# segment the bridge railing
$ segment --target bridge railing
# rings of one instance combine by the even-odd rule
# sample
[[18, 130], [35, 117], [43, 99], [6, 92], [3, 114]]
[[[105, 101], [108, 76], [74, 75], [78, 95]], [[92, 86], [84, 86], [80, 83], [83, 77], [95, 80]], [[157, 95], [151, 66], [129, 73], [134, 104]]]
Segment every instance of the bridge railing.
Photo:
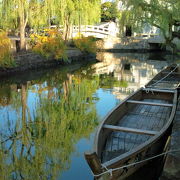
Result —
[[[102, 36], [106, 37], [110, 35], [111, 36], [116, 36], [117, 33], [113, 30], [109, 29], [110, 28], [100, 26], [88, 25], [82, 25], [80, 26], [73, 26], [72, 29], [72, 33], [75, 34], [79, 32], [86, 35], [98, 36], [98, 33], [102, 38]], [[63, 31], [63, 26], [59, 26], [58, 29], [59, 31]], [[54, 28], [53, 26], [52, 28]]]
[[73, 32], [80, 32], [78, 31], [83, 32], [87, 32], [100, 33], [109, 35], [110, 33], [109, 29], [104, 27], [95, 26], [91, 25], [81, 25], [83, 26], [78, 27], [80, 26], [73, 26]]

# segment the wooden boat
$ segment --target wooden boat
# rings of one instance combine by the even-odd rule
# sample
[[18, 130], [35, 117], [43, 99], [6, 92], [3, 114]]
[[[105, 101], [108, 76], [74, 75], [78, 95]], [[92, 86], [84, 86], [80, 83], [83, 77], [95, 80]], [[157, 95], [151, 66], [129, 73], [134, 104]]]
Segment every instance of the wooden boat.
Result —
[[[138, 164], [137, 162], [144, 160], [148, 158], [156, 155], [162, 152], [170, 132], [171, 127], [173, 118], [175, 113], [177, 96], [177, 91], [167, 90], [155, 90], [152, 92], [146, 92], [147, 89], [141, 88], [123, 101], [108, 114], [104, 120], [100, 125], [96, 134], [95, 139], [94, 149], [92, 153], [85, 153], [85, 158], [91, 169], [96, 179], [124, 179], [132, 174], [142, 166], [149, 162], [147, 161]], [[134, 165], [130, 165], [131, 163], [135, 163]]]
[[180, 66], [176, 64], [172, 64], [161, 71], [150, 81], [146, 85], [145, 87], [147, 88], [151, 88], [166, 89], [176, 89], [179, 85], [180, 87]]

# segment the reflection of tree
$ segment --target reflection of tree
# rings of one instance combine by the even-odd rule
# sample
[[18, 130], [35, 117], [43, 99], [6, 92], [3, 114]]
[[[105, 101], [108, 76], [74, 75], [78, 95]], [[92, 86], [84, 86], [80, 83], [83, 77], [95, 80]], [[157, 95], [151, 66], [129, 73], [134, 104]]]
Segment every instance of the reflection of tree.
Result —
[[[21, 98], [17, 95], [12, 97], [18, 101], [14, 103], [19, 105], [19, 101], [21, 99], [22, 108], [19, 106], [15, 108], [19, 115], [15, 125], [10, 124], [6, 130], [1, 132], [0, 157], [0, 179], [56, 179], [58, 175], [59, 171], [66, 169], [69, 167], [71, 153], [74, 152], [74, 145], [81, 137], [87, 137], [93, 130], [97, 124], [97, 116], [94, 101], [93, 94], [96, 90], [99, 82], [95, 79], [88, 79], [82, 76], [78, 73], [74, 75], [69, 74], [66, 78], [62, 78], [61, 74], [57, 75], [54, 81], [50, 78], [46, 81], [45, 85], [38, 85], [36, 93], [38, 93], [38, 98], [36, 110], [34, 113], [30, 112], [27, 102], [28, 92], [27, 90], [28, 86], [24, 84], [20, 86]], [[63, 82], [62, 79], [66, 79]]]
[[127, 87], [128, 85], [127, 81], [122, 80], [120, 81], [116, 80], [118, 79], [114, 77], [113, 73], [112, 73], [108, 75], [106, 74], [101, 74], [99, 78], [100, 78], [100, 87], [103, 88], [108, 88], [110, 89], [114, 87]]
[[0, 105], [5, 106], [6, 106], [10, 104], [11, 96], [11, 91], [10, 86], [6, 85], [1, 87], [0, 88]]

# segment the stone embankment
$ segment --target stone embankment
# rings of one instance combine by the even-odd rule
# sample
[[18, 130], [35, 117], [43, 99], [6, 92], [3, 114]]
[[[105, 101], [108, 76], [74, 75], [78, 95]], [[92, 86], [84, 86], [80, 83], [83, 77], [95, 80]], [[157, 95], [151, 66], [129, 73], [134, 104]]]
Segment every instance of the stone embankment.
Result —
[[147, 52], [157, 50], [159, 51], [162, 50], [162, 45], [164, 42], [163, 40], [157, 37], [150, 37], [152, 38], [146, 37], [130, 37], [114, 38], [110, 37], [112, 38], [108, 38], [101, 40], [100, 39], [97, 43], [99, 49], [112, 51], [125, 52]]
[[175, 117], [172, 131], [171, 140], [170, 151], [173, 150], [179, 150], [179, 151], [170, 153], [167, 156], [167, 157], [163, 171], [162, 175], [160, 179], [161, 180], [180, 180], [180, 102], [180, 98], [179, 96], [178, 103], [178, 104]]
[[44, 58], [39, 55], [32, 52], [19, 53], [14, 55], [16, 66], [12, 68], [4, 68], [0, 67], [0, 78], [3, 77], [14, 74], [15, 73], [21, 72], [25, 72], [26, 70], [30, 70], [46, 68], [55, 67], [58, 65], [62, 65], [69, 64], [75, 62], [85, 61], [89, 60], [93, 58], [95, 61], [95, 55], [89, 54], [90, 55], [84, 54], [79, 50], [75, 48], [73, 48], [67, 50], [68, 61], [66, 62], [65, 62], [61, 60], [53, 60], [55, 59], [48, 60]]

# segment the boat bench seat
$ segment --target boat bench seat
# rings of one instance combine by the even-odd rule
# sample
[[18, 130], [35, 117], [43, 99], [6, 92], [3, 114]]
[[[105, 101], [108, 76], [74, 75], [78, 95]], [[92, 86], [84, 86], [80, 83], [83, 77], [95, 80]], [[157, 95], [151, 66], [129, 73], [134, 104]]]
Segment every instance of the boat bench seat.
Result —
[[172, 104], [159, 103], [153, 102], [140, 101], [132, 100], [127, 100], [128, 103], [143, 104], [146, 105], [159, 106], [171, 107], [174, 105]]
[[139, 134], [150, 135], [155, 135], [159, 132], [157, 131], [144, 130], [140, 129], [128, 128], [127, 127], [117, 126], [105, 124], [104, 126], [103, 124], [103, 128], [106, 129], [110, 129], [115, 131], [119, 131], [133, 133]]

